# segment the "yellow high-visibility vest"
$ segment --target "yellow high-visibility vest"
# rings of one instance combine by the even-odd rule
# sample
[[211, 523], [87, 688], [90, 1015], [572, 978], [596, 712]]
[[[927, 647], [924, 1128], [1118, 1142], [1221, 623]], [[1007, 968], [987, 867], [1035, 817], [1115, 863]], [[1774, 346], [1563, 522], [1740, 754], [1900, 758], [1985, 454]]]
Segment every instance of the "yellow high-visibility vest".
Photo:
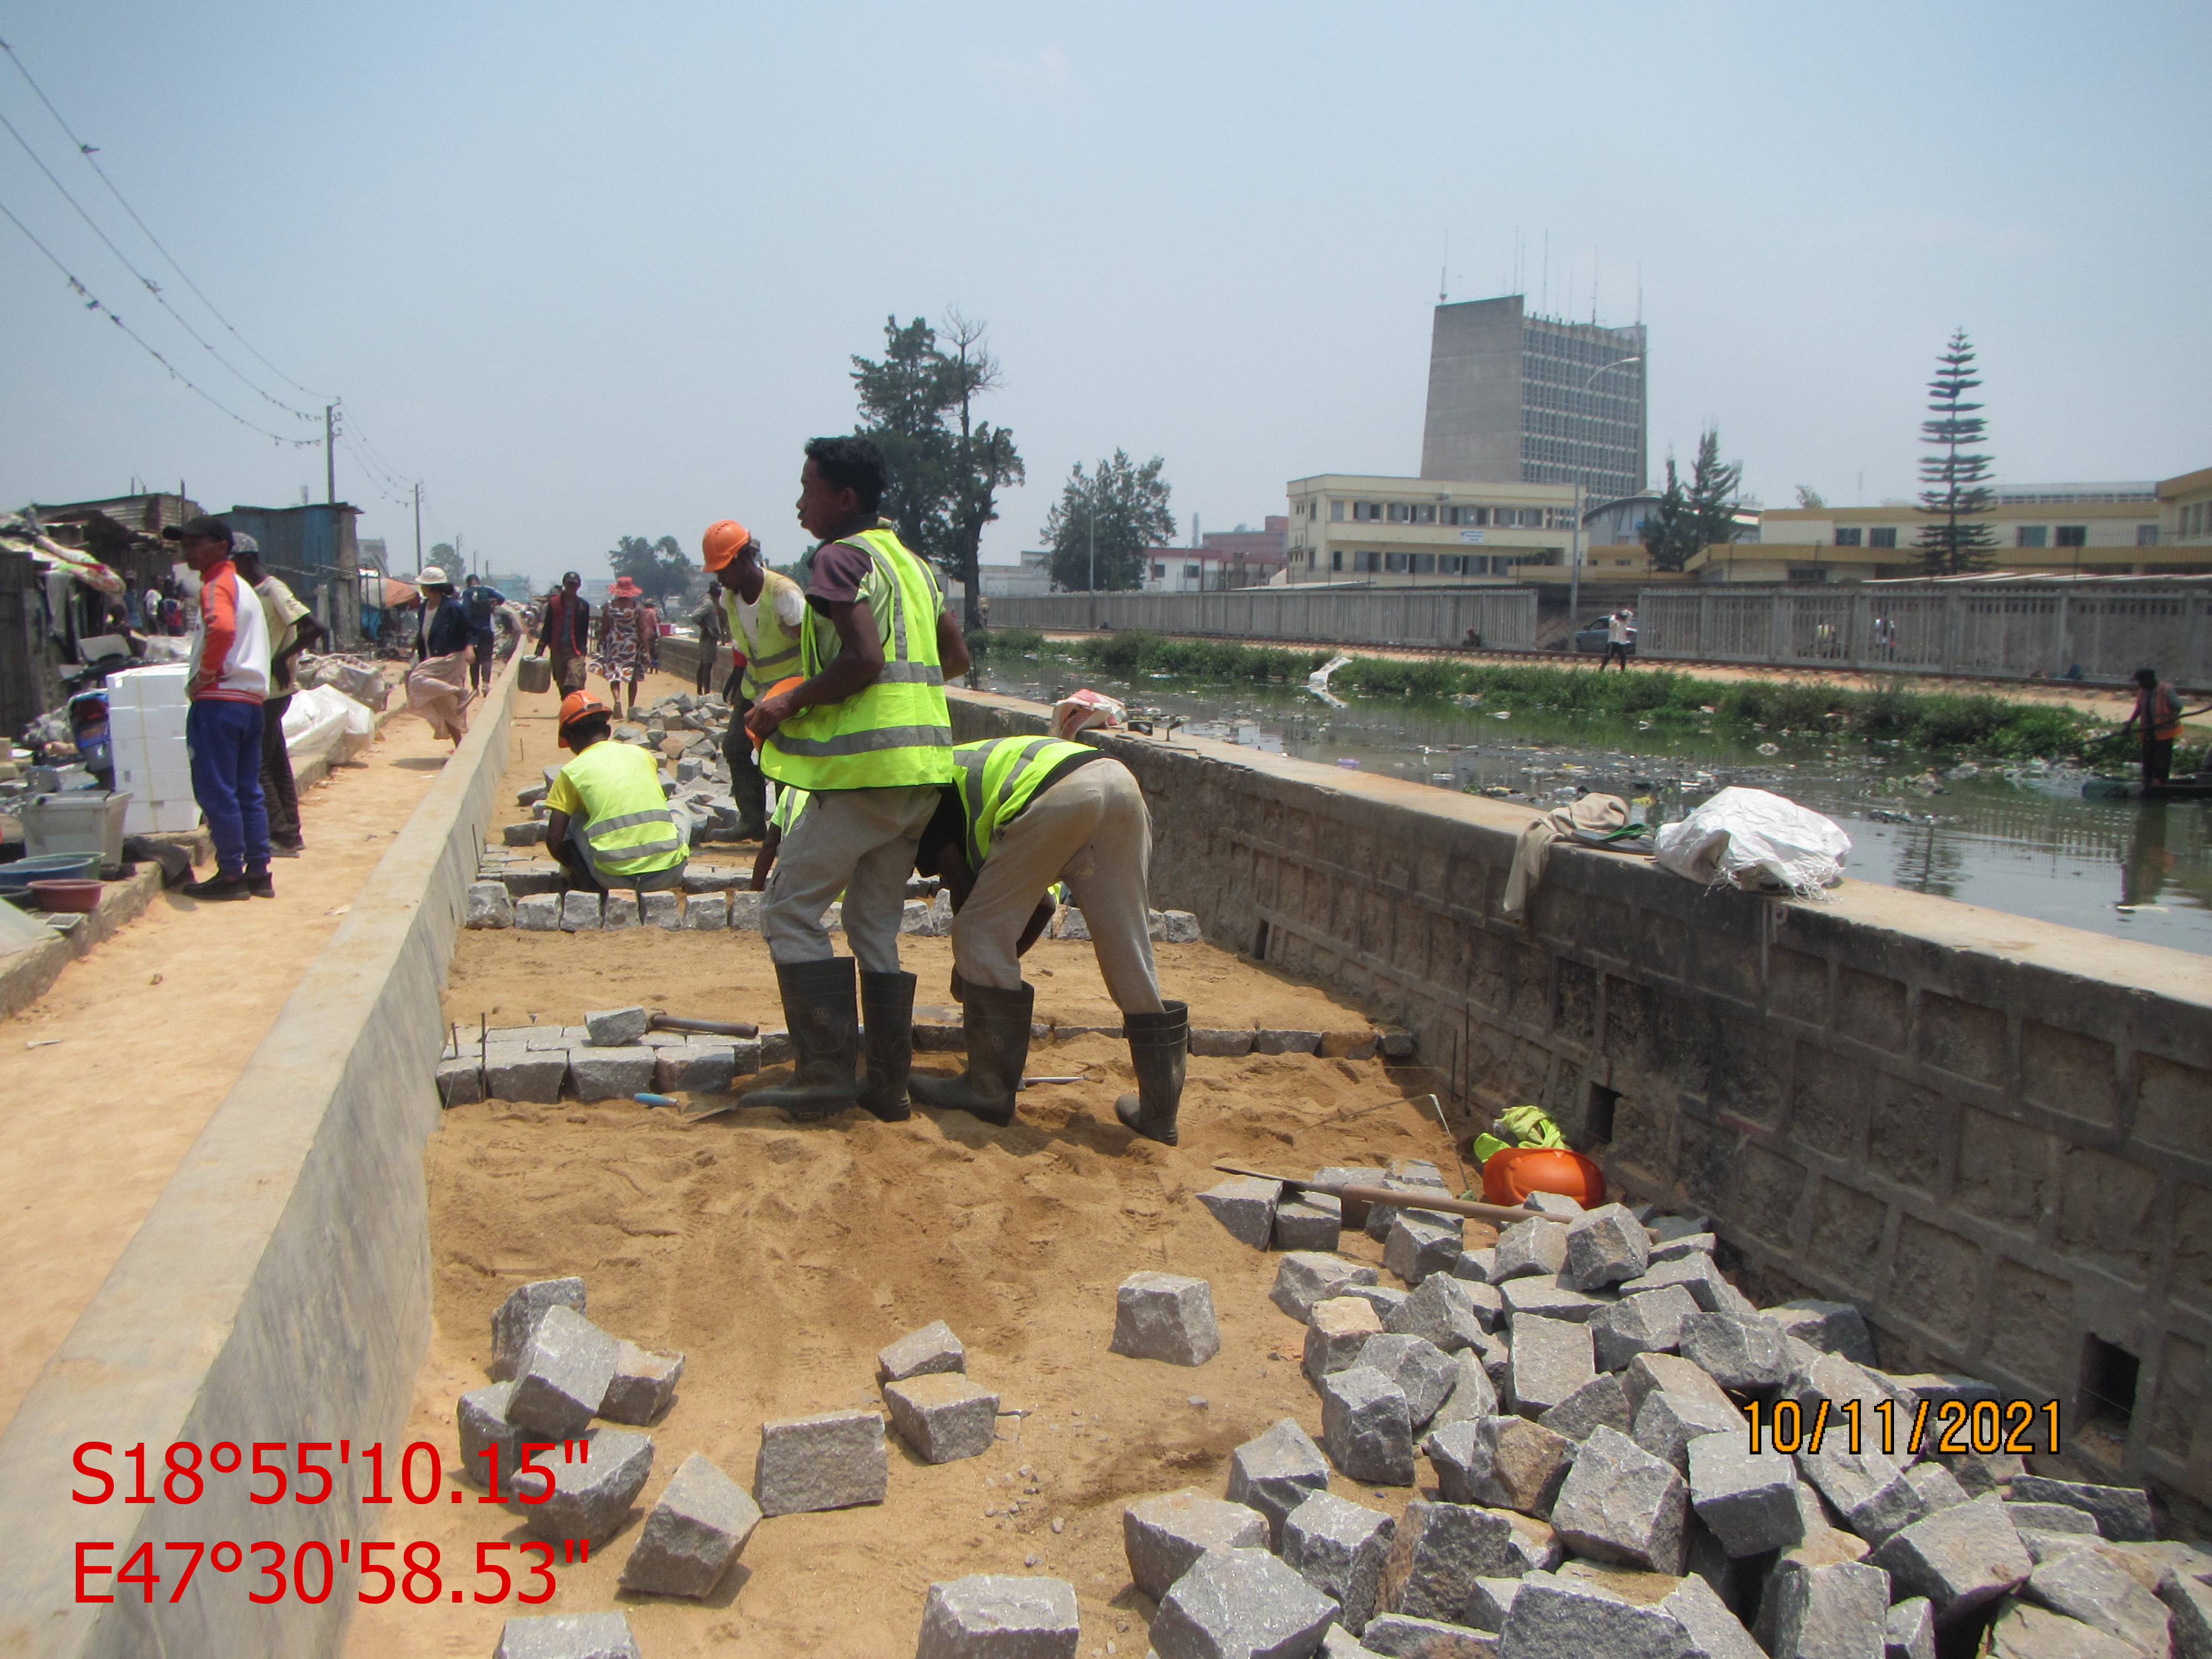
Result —
[[[872, 617], [882, 645], [883, 666], [875, 681], [843, 701], [810, 707], [780, 726], [761, 749], [762, 770], [780, 782], [813, 791], [947, 784], [953, 781], [951, 730], [935, 638], [943, 596], [933, 572], [889, 530], [872, 528], [842, 540], [869, 553], [872, 567], [859, 593]], [[840, 642], [832, 623], [810, 605], [802, 629], [799, 672], [811, 679], [839, 653]]]
[[749, 637], [740, 621], [740, 596], [727, 588], [722, 589], [722, 601], [729, 637], [748, 660], [739, 682], [739, 696], [749, 702], [757, 702], [768, 688], [798, 672], [804, 617], [798, 630], [786, 628], [776, 611], [776, 599], [785, 590], [800, 593], [797, 582], [779, 572], [763, 569], [763, 587], [755, 611], [753, 634]]
[[966, 853], [971, 870], [980, 872], [997, 832], [1021, 812], [1053, 776], [1070, 766], [1106, 758], [1092, 746], [1048, 738], [1014, 737], [963, 744], [954, 750], [955, 781], [967, 823]]
[[603, 740], [578, 754], [561, 769], [586, 809], [574, 821], [595, 872], [607, 885], [617, 885], [682, 865], [688, 856], [686, 833], [676, 819], [660, 785], [654, 755], [640, 745]]

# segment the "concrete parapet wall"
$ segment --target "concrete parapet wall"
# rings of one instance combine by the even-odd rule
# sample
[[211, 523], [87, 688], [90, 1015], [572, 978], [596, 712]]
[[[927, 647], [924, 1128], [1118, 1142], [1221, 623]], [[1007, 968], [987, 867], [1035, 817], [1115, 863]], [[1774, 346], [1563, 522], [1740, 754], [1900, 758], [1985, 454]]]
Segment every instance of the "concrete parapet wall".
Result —
[[1176, 635], [1217, 635], [1249, 641], [1291, 641], [1350, 645], [1460, 645], [1469, 626], [1475, 629], [1486, 646], [1502, 649], [1533, 648], [1536, 641], [1538, 598], [1530, 588], [1464, 586], [1420, 589], [1306, 587], [1243, 589], [1200, 593], [1086, 593], [1005, 597], [992, 600], [991, 623], [1051, 630], [1146, 629]]
[[[1152, 902], [1195, 911], [1211, 939], [1318, 979], [1419, 1033], [1422, 1054], [1474, 1115], [1525, 1100], [1546, 1105], [1630, 1194], [1709, 1210], [1723, 1236], [1768, 1282], [1859, 1304], [1894, 1368], [1966, 1370], [2021, 1395], [2062, 1401], [2069, 1438], [2085, 1425], [2107, 1344], [2139, 1365], [2124, 1453], [2109, 1461], [2071, 1437], [2068, 1449], [2212, 1498], [2212, 962], [1870, 884], [1849, 883], [1828, 902], [1785, 902], [1695, 887], [1641, 859], [1556, 847], [1525, 930], [1501, 920], [1497, 908], [1528, 809], [1210, 743], [1108, 739], [1141, 779], [1153, 813]], [[1043, 710], [1003, 696], [956, 694], [953, 720], [960, 739], [1042, 729]]]
[[[10, 1656], [300, 1656], [336, 1651], [354, 1605], [355, 1556], [339, 1568], [328, 1601], [253, 1606], [240, 1579], [200, 1567], [178, 1604], [168, 1603], [181, 1559], [160, 1548], [167, 1540], [275, 1541], [290, 1560], [304, 1541], [361, 1544], [405, 1510], [361, 1507], [370, 1478], [360, 1448], [386, 1441], [386, 1490], [396, 1492], [398, 1442], [429, 1334], [429, 1250], [421, 1148], [439, 1115], [433, 1073], [443, 1037], [440, 992], [507, 757], [515, 671], [507, 666], [469, 735], [388, 851], [0, 1439], [0, 1492], [5, 1492], [11, 1552], [0, 1582], [0, 1653]], [[328, 1502], [252, 1504], [250, 1475], [210, 1473], [207, 1449], [222, 1441], [250, 1449], [255, 1441], [292, 1445], [324, 1441], [333, 1481]], [[150, 1486], [162, 1477], [165, 1449], [181, 1439], [198, 1443], [204, 1488], [197, 1502], [125, 1505], [131, 1469], [118, 1454], [143, 1442]], [[111, 1577], [88, 1581], [112, 1604], [77, 1605], [77, 1540], [112, 1541], [92, 1562], [117, 1569], [149, 1541], [163, 1582], [151, 1607]], [[82, 1506], [70, 1493], [96, 1489], [71, 1463], [85, 1441], [110, 1443], [118, 1486], [107, 1503]]]

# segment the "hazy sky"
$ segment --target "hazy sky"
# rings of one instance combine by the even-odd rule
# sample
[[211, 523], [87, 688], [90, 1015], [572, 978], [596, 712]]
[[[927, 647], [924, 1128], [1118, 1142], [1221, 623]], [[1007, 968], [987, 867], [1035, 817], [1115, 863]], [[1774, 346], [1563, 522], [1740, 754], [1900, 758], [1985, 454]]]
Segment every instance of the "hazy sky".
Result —
[[[1653, 472], [1711, 419], [1770, 505], [1807, 483], [1838, 502], [1911, 493], [1925, 380], [1954, 325], [1979, 347], [1998, 471], [2008, 480], [2154, 478], [2212, 465], [2210, 7], [2197, 3], [1085, 6], [127, 4], [0, 5], [0, 30], [156, 234], [245, 337], [313, 396], [264, 371], [175, 282], [3, 58], [0, 111], [223, 355], [301, 409], [340, 395], [390, 472], [380, 478], [342, 441], [337, 487], [409, 564], [414, 534], [398, 481], [423, 481], [425, 542], [461, 534], [498, 568], [599, 574], [618, 534], [680, 537], [733, 515], [787, 559], [802, 441], [853, 423], [848, 356], [878, 349], [887, 313], [988, 319], [1006, 380], [986, 412], [1013, 428], [1030, 477], [986, 534], [987, 559], [1031, 547], [1069, 466], [1119, 447], [1164, 459], [1178, 518], [1220, 530], [1284, 510], [1284, 482], [1314, 471], [1418, 471], [1431, 317], [1448, 240], [1453, 299], [1507, 292], [1515, 266], [1535, 309], [1650, 325]], [[8, 386], [0, 398], [0, 506], [186, 485], [210, 507], [323, 498], [323, 455], [257, 437], [174, 383], [0, 219]], [[0, 130], [0, 198], [105, 302], [217, 398], [270, 431], [302, 430], [191, 342]]]

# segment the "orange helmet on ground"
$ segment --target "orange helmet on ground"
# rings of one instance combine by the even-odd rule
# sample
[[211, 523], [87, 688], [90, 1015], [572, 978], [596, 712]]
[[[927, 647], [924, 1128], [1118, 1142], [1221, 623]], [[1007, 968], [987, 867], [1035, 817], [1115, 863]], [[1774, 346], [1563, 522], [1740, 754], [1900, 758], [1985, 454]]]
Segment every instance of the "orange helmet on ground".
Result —
[[733, 520], [723, 520], [709, 526], [702, 537], [702, 565], [708, 572], [717, 571], [726, 567], [753, 538], [743, 525]]
[[570, 747], [567, 733], [569, 726], [594, 714], [611, 714], [611, 711], [607, 704], [587, 691], [580, 690], [569, 693], [564, 697], [558, 716], [558, 745], [563, 748]]

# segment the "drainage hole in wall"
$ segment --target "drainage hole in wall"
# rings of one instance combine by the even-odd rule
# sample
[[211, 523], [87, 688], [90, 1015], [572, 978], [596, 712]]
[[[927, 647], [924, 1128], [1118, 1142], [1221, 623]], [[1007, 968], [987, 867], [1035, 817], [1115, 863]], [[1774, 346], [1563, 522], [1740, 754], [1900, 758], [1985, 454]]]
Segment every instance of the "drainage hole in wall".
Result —
[[1607, 1145], [1613, 1139], [1616, 1111], [1620, 1097], [1620, 1091], [1592, 1082], [1588, 1086], [1588, 1095], [1583, 1113], [1583, 1133], [1586, 1144], [1595, 1146]]
[[2093, 1334], [2086, 1338], [2082, 1376], [2081, 1400], [2085, 1413], [2093, 1423], [2124, 1432], [2132, 1419], [2140, 1366], [2136, 1357], [2116, 1344], [2108, 1343]]

